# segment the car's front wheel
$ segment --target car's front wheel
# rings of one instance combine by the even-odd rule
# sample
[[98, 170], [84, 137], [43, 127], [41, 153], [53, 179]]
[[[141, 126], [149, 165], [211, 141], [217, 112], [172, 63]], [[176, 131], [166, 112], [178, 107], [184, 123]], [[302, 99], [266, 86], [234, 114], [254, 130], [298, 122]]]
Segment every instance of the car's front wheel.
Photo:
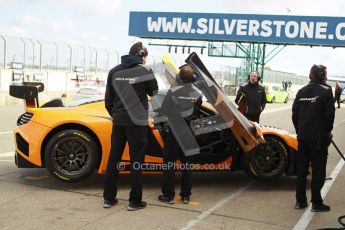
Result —
[[52, 175], [58, 179], [67, 182], [77, 182], [82, 180], [89, 176], [94, 171], [98, 164], [99, 160], [99, 151], [96, 143], [89, 134], [80, 130], [64, 130], [55, 134], [47, 143], [44, 154], [44, 158], [45, 166]]
[[287, 103], [288, 101], [288, 97], [286, 97], [284, 101], [284, 103]]
[[247, 174], [255, 179], [265, 181], [270, 181], [278, 179], [284, 172], [288, 164], [288, 152], [287, 148], [282, 140], [276, 137], [270, 136], [265, 137], [266, 143], [259, 146], [255, 149], [249, 153], [243, 155], [241, 161], [242, 159], [242, 166]]

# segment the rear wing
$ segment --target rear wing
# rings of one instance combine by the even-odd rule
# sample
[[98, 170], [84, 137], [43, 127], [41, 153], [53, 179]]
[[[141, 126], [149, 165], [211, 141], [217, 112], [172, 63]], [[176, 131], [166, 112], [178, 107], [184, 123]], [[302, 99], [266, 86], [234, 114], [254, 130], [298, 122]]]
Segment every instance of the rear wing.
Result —
[[17, 98], [24, 99], [26, 107], [35, 108], [39, 107], [38, 93], [44, 91], [44, 84], [39, 82], [23, 82], [20, 84], [13, 84], [9, 86], [9, 95]]

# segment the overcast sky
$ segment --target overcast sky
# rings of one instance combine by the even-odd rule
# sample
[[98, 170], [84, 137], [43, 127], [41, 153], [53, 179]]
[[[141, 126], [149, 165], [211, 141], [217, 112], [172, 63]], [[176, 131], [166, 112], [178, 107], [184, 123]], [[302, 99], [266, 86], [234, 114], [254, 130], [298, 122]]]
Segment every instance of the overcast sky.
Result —
[[[129, 11], [182, 12], [245, 14], [261, 14], [319, 16], [330, 16], [345, 17], [345, 0], [316, 1], [312, 0], [240, 0], [194, 0], [182, 1], [140, 0], [31, 0], [0, 0], [0, 34], [68, 43], [73, 43], [102, 48], [110, 48], [119, 50], [120, 54], [125, 54], [133, 42], [140, 39], [128, 36]], [[327, 66], [330, 75], [340, 75], [345, 76], [345, 48], [334, 49], [326, 47], [322, 48], [294, 46], [287, 46], [274, 58], [267, 65], [273, 69], [307, 75], [312, 64], [323, 64]], [[239, 60], [224, 58], [209, 58], [204, 55], [204, 59], [209, 63], [213, 62], [213, 66], [227, 65], [238, 66]], [[149, 46], [149, 53], [157, 55], [167, 52], [167, 48], [160, 48]], [[148, 45], [148, 40], [144, 40], [144, 44]]]

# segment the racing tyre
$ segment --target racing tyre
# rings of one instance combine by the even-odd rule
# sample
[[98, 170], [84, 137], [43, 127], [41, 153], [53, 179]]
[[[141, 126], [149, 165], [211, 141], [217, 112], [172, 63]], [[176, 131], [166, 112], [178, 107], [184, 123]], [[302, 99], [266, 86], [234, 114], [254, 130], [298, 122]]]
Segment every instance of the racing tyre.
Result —
[[269, 136], [265, 138], [266, 144], [258, 146], [257, 148], [241, 157], [242, 165], [243, 168], [248, 175], [255, 179], [263, 181], [273, 181], [278, 179], [285, 171], [287, 167], [288, 163], [288, 152], [287, 148], [282, 140], [273, 136]]
[[273, 97], [271, 101], [271, 103], [275, 103], [275, 97]]
[[44, 154], [44, 159], [45, 165], [49, 172], [56, 178], [65, 182], [77, 182], [86, 178], [94, 171], [98, 164], [100, 157], [96, 142], [92, 138], [89, 134], [79, 130], [65, 130], [55, 134], [47, 143]]

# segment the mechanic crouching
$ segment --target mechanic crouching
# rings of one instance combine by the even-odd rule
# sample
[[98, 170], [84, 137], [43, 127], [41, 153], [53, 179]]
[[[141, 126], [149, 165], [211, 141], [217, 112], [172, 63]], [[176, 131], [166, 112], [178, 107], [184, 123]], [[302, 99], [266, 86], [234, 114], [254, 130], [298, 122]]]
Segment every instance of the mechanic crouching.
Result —
[[175, 163], [177, 159], [181, 161], [180, 169], [182, 172], [181, 191], [180, 193], [181, 201], [186, 204], [189, 203], [192, 188], [191, 175], [191, 167], [192, 155], [195, 154], [194, 150], [199, 151], [198, 146], [190, 129], [190, 123], [197, 115], [202, 102], [202, 93], [192, 84], [195, 80], [194, 70], [190, 66], [186, 65], [181, 67], [179, 74], [179, 77], [182, 82], [182, 84], [169, 90], [162, 104], [162, 113], [168, 117], [168, 127], [166, 128], [165, 143], [163, 154], [163, 162], [165, 167], [163, 168], [164, 180], [162, 187], [162, 195], [159, 195], [158, 200], [165, 203], [173, 204], [175, 195], [174, 179], [176, 167]]
[[310, 162], [312, 169], [311, 192], [312, 212], [323, 212], [330, 211], [330, 206], [324, 204], [321, 195], [321, 190], [324, 184], [326, 173], [326, 168], [328, 151], [328, 147], [331, 143], [332, 137], [331, 130], [332, 132], [335, 113], [335, 109], [331, 87], [326, 84], [327, 76], [327, 71], [325, 66], [321, 65], [313, 65], [309, 73], [310, 83], [299, 90], [294, 101], [292, 109], [292, 119], [297, 135], [298, 143], [297, 166], [296, 202], [295, 209], [303, 209], [308, 206], [306, 192], [306, 180]]

